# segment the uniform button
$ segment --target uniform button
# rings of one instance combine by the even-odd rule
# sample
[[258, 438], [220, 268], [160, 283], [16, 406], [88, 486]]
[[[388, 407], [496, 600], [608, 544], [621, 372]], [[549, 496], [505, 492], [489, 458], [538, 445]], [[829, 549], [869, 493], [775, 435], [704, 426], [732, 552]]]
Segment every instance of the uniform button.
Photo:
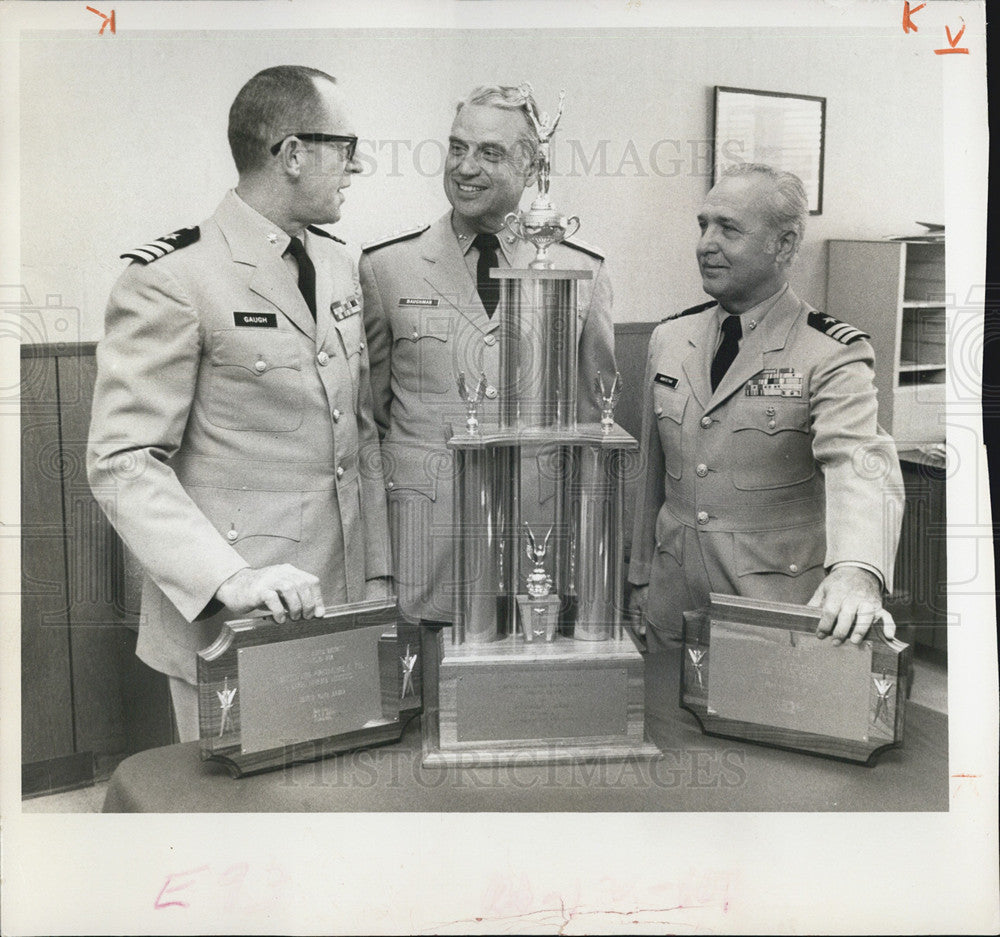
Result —
[[266, 371], [267, 366], [266, 362], [261, 359], [256, 361], [254, 366], [256, 371], [259, 373]]
[[359, 350], [363, 351], [365, 348], [365, 343], [363, 342], [362, 341], [359, 345]]
[[341, 478], [344, 474], [344, 469], [343, 467], [338, 465], [336, 469], [336, 474], [337, 478]]
[[498, 392], [496, 387], [492, 385], [487, 385], [484, 392], [487, 399], [494, 399], [498, 396]]
[[768, 416], [774, 416], [776, 412], [774, 407], [772, 406], [768, 406], [765, 411]]
[[491, 346], [495, 344], [497, 340], [495, 336], [491, 334], [487, 334], [484, 338], [485, 345]]
[[698, 476], [703, 478], [707, 476], [708, 472], [708, 467], [704, 464], [699, 464], [696, 468], [696, 473]]
[[655, 409], [655, 414], [658, 416], [662, 415], [663, 412], [663, 408], [659, 406], [658, 405]]
[[317, 355], [317, 360], [320, 365], [323, 366], [327, 365], [329, 361], [329, 355], [324, 351], [320, 351]]
[[419, 332], [418, 330], [415, 326], [412, 331], [412, 337], [415, 339], [419, 337]]
[[709, 416], [705, 416], [701, 418], [700, 425], [704, 428], [709, 427], [712, 423], [712, 418]]
[[386, 482], [386, 487], [389, 491], [390, 490], [394, 488], [394, 482], [390, 481]]
[[772, 419], [773, 420], [769, 420], [768, 424], [768, 428], [773, 429], [776, 427], [776, 421]]
[[332, 412], [332, 417], [335, 423], [338, 422], [341, 416], [341, 412], [338, 408], [334, 408]]
[[709, 521], [709, 517], [708, 513], [704, 511], [699, 511], [696, 517], [697, 523], [701, 525], [706, 525]]
[[789, 570], [794, 573], [798, 572], [799, 568], [797, 564], [793, 563], [789, 565]]
[[239, 533], [234, 529], [232, 529], [227, 532], [226, 536], [228, 541], [232, 542], [238, 539]]

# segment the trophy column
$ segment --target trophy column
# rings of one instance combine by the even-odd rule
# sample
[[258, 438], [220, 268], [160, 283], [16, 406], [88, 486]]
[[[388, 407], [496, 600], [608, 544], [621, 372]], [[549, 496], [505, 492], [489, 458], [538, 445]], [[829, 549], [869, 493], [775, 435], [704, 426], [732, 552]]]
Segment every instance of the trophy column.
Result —
[[516, 626], [513, 602], [507, 599], [516, 591], [518, 502], [520, 464], [516, 451], [503, 447], [485, 446], [455, 450], [456, 480], [454, 490], [454, 515], [457, 524], [454, 557], [454, 571], [456, 586], [455, 626], [451, 634], [457, 643], [483, 644], [513, 633]]
[[590, 271], [545, 269], [513, 270], [496, 269], [491, 274], [502, 281], [502, 310], [499, 394], [500, 428], [514, 430], [557, 428], [570, 430], [576, 427], [577, 398], [577, 281], [591, 278]]
[[576, 612], [573, 635], [576, 640], [603, 641], [620, 635], [622, 627], [622, 606], [624, 589], [622, 584], [623, 552], [622, 508], [623, 486], [620, 450], [585, 446], [581, 449], [579, 462], [580, 482], [575, 528], [578, 532], [575, 571]]

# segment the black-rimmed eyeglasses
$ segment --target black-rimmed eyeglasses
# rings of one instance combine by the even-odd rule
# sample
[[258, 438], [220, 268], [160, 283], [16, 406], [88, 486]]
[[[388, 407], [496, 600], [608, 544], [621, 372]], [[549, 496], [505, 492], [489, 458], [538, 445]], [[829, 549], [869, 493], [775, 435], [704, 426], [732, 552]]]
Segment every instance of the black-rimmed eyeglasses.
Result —
[[358, 136], [324, 134], [316, 133], [297, 132], [288, 134], [272, 146], [270, 150], [272, 155], [277, 155], [283, 143], [290, 137], [295, 137], [300, 140], [314, 142], [328, 142], [345, 144], [345, 152], [346, 161], [351, 162], [354, 158], [358, 141]]

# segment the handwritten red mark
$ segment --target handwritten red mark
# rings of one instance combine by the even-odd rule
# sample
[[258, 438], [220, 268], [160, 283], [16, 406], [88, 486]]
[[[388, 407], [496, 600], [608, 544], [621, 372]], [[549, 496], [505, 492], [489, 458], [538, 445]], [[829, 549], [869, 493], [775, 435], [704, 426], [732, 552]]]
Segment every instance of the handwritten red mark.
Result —
[[914, 32], [918, 32], [918, 28], [911, 18], [913, 14], [924, 8], [926, 4], [922, 3], [912, 9], [908, 0], [904, 4], [903, 18], [902, 22], [904, 33]]
[[116, 31], [115, 18], [115, 10], [111, 11], [110, 15], [106, 15], [99, 11], [87, 5], [86, 10], [102, 17], [103, 21], [99, 31], [99, 35], [102, 35], [106, 27], [110, 26], [110, 32], [115, 35]]
[[[955, 787], [951, 797], [956, 798], [961, 790], [966, 786], [970, 784], [972, 780], [977, 780], [981, 777], [979, 774], [961, 773], [957, 773], [950, 776], [954, 779], [959, 779]], [[978, 785], [972, 788], [974, 794], [979, 798], [980, 794]]]
[[193, 876], [210, 868], [206, 865], [187, 872], [169, 874], [160, 892], [154, 902], [154, 909], [160, 909], [168, 907], [189, 907], [188, 902], [180, 900], [161, 901], [166, 894], [178, 892], [190, 887], [192, 881], [187, 881], [174, 885], [174, 879], [179, 879], [183, 876]]
[[949, 48], [939, 49], [935, 49], [935, 54], [970, 54], [968, 47], [956, 48], [957, 43], [960, 41], [966, 27], [963, 22], [962, 27], [953, 38], [949, 26], [945, 26]]

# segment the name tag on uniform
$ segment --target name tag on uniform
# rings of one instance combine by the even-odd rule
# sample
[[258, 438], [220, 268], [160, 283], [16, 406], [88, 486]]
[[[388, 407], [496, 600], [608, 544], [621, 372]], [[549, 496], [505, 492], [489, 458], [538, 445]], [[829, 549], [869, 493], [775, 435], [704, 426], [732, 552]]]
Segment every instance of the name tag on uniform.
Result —
[[398, 306], [403, 307], [437, 307], [439, 303], [438, 298], [400, 298], [398, 302]]
[[748, 381], [745, 387], [745, 396], [764, 396], [801, 397], [803, 390], [803, 375], [794, 368], [781, 368], [777, 369], [764, 369]]
[[330, 310], [336, 320], [341, 321], [359, 313], [361, 309], [359, 298], [355, 295], [347, 299], [335, 301], [331, 303]]
[[669, 376], [662, 373], [657, 373], [654, 378], [654, 382], [670, 388], [675, 388], [678, 382], [676, 377]]
[[255, 313], [234, 311], [234, 324], [238, 327], [277, 328], [277, 316], [273, 313]]

